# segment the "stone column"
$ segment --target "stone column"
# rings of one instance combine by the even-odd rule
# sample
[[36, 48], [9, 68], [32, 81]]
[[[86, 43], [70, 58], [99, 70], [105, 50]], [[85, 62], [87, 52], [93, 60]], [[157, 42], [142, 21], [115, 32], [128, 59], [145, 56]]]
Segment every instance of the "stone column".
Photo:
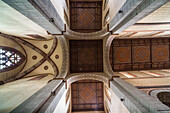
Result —
[[25, 101], [13, 110], [11, 113], [33, 113], [37, 112], [35, 113], [42, 112], [53, 113], [65, 90], [65, 83], [61, 80], [53, 80], [50, 82], [45, 86], [38, 91]]
[[110, 81], [110, 87], [113, 91], [120, 99], [130, 112], [145, 113], [153, 113], [166, 112], [170, 112], [170, 108], [169, 108], [156, 99], [148, 95], [142, 91], [133, 86], [120, 78], [114, 78], [113, 81]]

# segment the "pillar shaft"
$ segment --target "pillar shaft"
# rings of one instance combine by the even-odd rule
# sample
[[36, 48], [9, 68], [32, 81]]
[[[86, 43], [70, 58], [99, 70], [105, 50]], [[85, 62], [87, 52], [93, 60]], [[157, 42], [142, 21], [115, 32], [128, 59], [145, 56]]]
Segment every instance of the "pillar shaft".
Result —
[[36, 113], [34, 112], [38, 113], [38, 112], [40, 113], [45, 112], [49, 113], [53, 113], [65, 90], [65, 83], [60, 80], [54, 80], [50, 82], [45, 86], [38, 91], [25, 101], [13, 110], [11, 113]]
[[123, 103], [127, 108], [130, 112], [134, 112], [149, 113], [157, 113], [166, 111], [170, 111], [170, 109], [159, 101], [148, 95], [142, 91], [133, 86], [120, 78], [114, 78], [113, 81], [110, 81], [110, 86], [113, 91], [120, 99], [120, 100], [123, 99]]

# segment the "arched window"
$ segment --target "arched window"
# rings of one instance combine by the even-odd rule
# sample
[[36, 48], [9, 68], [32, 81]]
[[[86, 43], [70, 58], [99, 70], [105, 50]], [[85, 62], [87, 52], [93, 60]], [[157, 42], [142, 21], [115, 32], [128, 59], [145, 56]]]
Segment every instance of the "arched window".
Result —
[[22, 64], [25, 59], [25, 56], [19, 51], [15, 49], [8, 47], [4, 47], [0, 46], [0, 72], [8, 71], [13, 69], [17, 67]]

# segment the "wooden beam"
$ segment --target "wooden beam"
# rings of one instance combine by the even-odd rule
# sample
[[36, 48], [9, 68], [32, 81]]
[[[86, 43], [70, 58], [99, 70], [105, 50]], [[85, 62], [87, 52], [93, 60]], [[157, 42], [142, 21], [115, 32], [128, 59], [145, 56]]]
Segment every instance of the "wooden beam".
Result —
[[125, 37], [129, 37], [138, 33], [139, 32], [134, 32], [130, 34]]
[[160, 32], [156, 32], [149, 35], [147, 36], [154, 36], [165, 32], [163, 31], [158, 31]]

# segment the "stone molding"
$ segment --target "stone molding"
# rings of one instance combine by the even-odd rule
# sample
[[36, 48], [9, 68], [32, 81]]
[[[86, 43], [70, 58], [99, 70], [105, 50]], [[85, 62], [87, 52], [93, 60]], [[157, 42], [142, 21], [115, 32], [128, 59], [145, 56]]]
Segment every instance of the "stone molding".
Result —
[[90, 79], [94, 80], [101, 81], [106, 84], [110, 83], [109, 82], [109, 77], [103, 73], [74, 73], [76, 74], [71, 74], [67, 77], [69, 78], [66, 78], [67, 83], [67, 87], [69, 87], [70, 84], [77, 81], [82, 80]]
[[109, 31], [108, 33], [106, 28], [100, 31], [91, 33], [81, 33], [73, 31], [67, 28], [66, 32], [67, 31], [68, 32], [63, 33], [65, 34], [63, 35], [69, 39], [80, 39], [84, 40], [89, 39], [94, 39], [92, 40], [97, 39], [103, 39], [105, 35], [106, 37], [107, 34], [111, 34], [110, 33]]
[[69, 53], [68, 46], [66, 38], [62, 36], [63, 37], [59, 37], [58, 40], [60, 41], [62, 50], [62, 57], [63, 55], [62, 60], [62, 64], [61, 71], [58, 76], [57, 78], [65, 78], [68, 72], [69, 68]]
[[104, 72], [111, 77], [114, 76], [114, 73], [111, 66], [110, 61], [109, 55], [110, 53], [110, 47], [112, 42], [114, 38], [114, 36], [110, 35], [105, 39], [106, 41], [104, 43], [104, 52], [103, 53], [104, 57], [103, 55], [104, 65]]

